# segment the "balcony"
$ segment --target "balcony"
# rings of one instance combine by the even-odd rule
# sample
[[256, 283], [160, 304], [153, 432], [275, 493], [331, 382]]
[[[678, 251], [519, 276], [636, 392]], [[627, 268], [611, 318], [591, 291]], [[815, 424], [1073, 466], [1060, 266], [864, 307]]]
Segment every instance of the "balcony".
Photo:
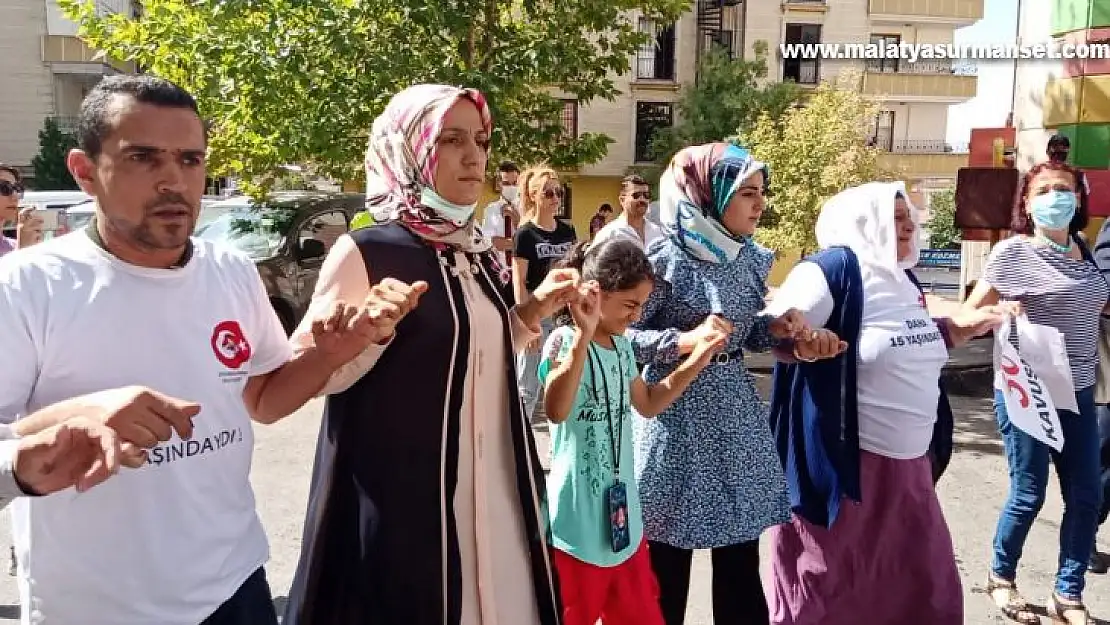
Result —
[[782, 0], [782, 6], [783, 12], [814, 13], [824, 13], [828, 11], [828, 4], [827, 0]]
[[972, 66], [956, 66], [947, 61], [899, 62], [888, 60], [869, 60], [865, 67], [862, 90], [863, 94], [888, 100], [942, 103], [958, 103], [975, 97], [977, 90], [977, 77]]
[[66, 35], [43, 35], [41, 44], [42, 62], [51, 64], [54, 73], [105, 74], [134, 71], [134, 63], [122, 62], [108, 58], [98, 51], [90, 47], [77, 37]]
[[967, 144], [951, 144], [941, 140], [916, 140], [884, 141], [880, 138], [873, 143], [886, 152], [880, 156], [880, 165], [904, 178], [924, 178], [955, 177], [959, 169], [968, 166], [969, 150]]
[[945, 23], [959, 27], [972, 24], [982, 19], [984, 15], [984, 0], [868, 0], [871, 21]]
[[61, 132], [67, 134], [73, 134], [76, 130], [79, 117], [76, 116], [53, 116], [53, 119]]

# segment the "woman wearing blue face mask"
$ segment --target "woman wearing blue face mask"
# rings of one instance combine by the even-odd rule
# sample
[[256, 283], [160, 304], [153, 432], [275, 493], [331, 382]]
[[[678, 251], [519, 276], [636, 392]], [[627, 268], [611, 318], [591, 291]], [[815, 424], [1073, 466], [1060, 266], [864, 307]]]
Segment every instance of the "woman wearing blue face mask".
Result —
[[1077, 235], [1087, 224], [1087, 194], [1078, 171], [1060, 162], [1046, 162], [1027, 172], [1015, 208], [1013, 229], [1022, 234], [1001, 242], [992, 250], [982, 277], [964, 306], [976, 308], [995, 304], [1002, 300], [1016, 303], [1034, 323], [1049, 326], [1063, 332], [1080, 414], [1062, 410], [1059, 415], [1065, 444], [1058, 453], [1014, 426], [1008, 417], [1003, 394], [995, 390], [995, 411], [1010, 467], [1010, 493], [1003, 507], [994, 540], [987, 592], [1007, 617], [1022, 623], [1041, 622], [1018, 592], [1015, 583], [1018, 562], [1029, 531], [1044, 501], [1049, 477], [1049, 460], [1055, 464], [1066, 509], [1060, 527], [1061, 553], [1054, 592], [1048, 608], [1050, 615], [1067, 623], [1086, 623], [1090, 620], [1082, 601], [1086, 569], [1095, 537], [1100, 496], [1098, 430], [1094, 400], [1098, 360], [1099, 317], [1110, 296], [1110, 288]]

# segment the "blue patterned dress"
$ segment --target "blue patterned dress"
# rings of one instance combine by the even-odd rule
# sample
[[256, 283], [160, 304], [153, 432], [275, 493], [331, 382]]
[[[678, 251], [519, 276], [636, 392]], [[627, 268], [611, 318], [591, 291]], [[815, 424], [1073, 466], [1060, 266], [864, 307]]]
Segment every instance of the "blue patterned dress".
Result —
[[642, 377], [649, 383], [657, 383], [673, 370], [678, 361], [678, 334], [693, 328], [714, 312], [733, 323], [735, 330], [724, 352], [739, 359], [726, 363], [709, 365], [671, 407], [653, 419], [635, 419], [635, 470], [639, 486], [647, 539], [680, 548], [700, 550], [757, 540], [765, 528], [789, 521], [790, 513], [785, 478], [769, 429], [767, 407], [758, 395], [753, 378], [743, 365], [743, 351], [768, 351], [777, 341], [768, 333], [769, 318], [756, 316], [764, 306], [767, 279], [774, 253], [753, 243], [746, 244], [734, 262], [715, 264], [698, 260], [676, 247], [669, 237], [654, 241], [647, 251], [657, 276], [657, 286], [646, 303], [641, 321], [627, 332], [640, 363], [647, 366]]

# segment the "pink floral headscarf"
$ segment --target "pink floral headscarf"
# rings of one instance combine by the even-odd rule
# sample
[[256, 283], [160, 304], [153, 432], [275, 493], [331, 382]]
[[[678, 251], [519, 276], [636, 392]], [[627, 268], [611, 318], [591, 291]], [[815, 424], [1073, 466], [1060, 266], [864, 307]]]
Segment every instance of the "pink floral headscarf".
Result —
[[487, 132], [492, 129], [492, 118], [484, 96], [476, 90], [443, 85], [421, 84], [406, 89], [395, 95], [372, 126], [365, 161], [367, 180], [366, 205], [376, 221], [394, 220], [399, 221], [422, 238], [467, 252], [483, 252], [491, 248], [491, 242], [482, 234], [473, 217], [461, 226], [439, 215], [436, 210], [420, 203], [423, 188], [434, 188], [434, 175], [437, 163], [436, 146], [446, 112], [461, 99], [466, 99], [476, 104]]

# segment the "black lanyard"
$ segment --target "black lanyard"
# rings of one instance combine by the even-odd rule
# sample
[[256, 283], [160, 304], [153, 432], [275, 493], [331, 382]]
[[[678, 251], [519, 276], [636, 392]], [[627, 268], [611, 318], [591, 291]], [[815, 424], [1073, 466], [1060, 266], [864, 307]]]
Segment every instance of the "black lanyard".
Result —
[[599, 348], [591, 344], [589, 350], [593, 392], [595, 403], [599, 403], [598, 389], [599, 369], [601, 381], [604, 386], [605, 394], [605, 409], [613, 461], [614, 483], [619, 482], [619, 470], [623, 433], [623, 420], [627, 410], [621, 354], [614, 342], [614, 352], [616, 356], [618, 373], [621, 385], [619, 389], [620, 393], [617, 423], [614, 424], [611, 408], [611, 392], [601, 359], [597, 354], [595, 350]]

